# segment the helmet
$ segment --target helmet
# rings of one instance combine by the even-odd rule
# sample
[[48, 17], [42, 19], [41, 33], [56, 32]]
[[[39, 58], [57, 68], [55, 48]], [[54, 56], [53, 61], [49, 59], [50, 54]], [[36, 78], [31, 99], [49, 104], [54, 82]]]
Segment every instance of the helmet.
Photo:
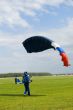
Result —
[[28, 75], [27, 71], [26, 73], [25, 71], [23, 75], [25, 76]]

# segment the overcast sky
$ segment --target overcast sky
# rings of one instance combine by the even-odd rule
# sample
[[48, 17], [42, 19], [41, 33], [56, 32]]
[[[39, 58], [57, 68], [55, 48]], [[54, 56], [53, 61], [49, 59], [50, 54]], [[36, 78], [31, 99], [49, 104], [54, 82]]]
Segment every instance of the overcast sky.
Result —
[[[60, 73], [73, 73], [73, 0], [0, 0], [0, 73], [18, 72], [22, 72], [26, 71], [31, 72], [41, 72]], [[64, 67], [58, 52], [53, 50], [48, 50], [38, 53], [34, 53], [28, 54], [24, 48], [22, 44], [22, 43], [25, 39], [35, 35], [42, 35], [51, 39], [58, 43], [65, 51], [68, 56], [71, 66], [69, 67]]]

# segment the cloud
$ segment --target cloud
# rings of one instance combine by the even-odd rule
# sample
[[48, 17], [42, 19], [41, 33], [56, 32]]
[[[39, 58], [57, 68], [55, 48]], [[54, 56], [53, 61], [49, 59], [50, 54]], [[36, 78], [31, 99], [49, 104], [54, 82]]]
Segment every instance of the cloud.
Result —
[[58, 6], [63, 3], [64, 3], [65, 0], [37, 0], [39, 3], [43, 5], [44, 4], [51, 6]]
[[[0, 22], [1, 26], [3, 24], [7, 25], [12, 28], [14, 28], [16, 26], [20, 26], [26, 28], [30, 27], [30, 25], [27, 20], [26, 21], [25, 15], [30, 15], [28, 16], [36, 17], [36, 15], [38, 15], [39, 10], [41, 14], [41, 10], [42, 12], [46, 12], [46, 13], [50, 11], [46, 8], [45, 7], [45, 6], [49, 6], [56, 7], [62, 5], [60, 4], [68, 5], [72, 5], [73, 3], [73, 1], [71, 0], [33, 0], [35, 1], [31, 0], [3, 0], [1, 1], [0, 2]], [[23, 13], [23, 16], [20, 14]], [[52, 13], [54, 13], [53, 11]]]
[[[37, 3], [41, 5], [42, 5], [55, 6], [56, 7], [62, 5], [62, 4], [65, 5], [73, 6], [73, 0], [36, 0], [36, 4]], [[29, 1], [30, 0], [28, 0], [28, 1]]]
[[15, 6], [13, 1], [6, 0], [0, 1], [0, 24], [5, 24], [12, 28], [13, 27], [16, 25], [19, 26], [26, 28], [24, 27], [29, 27], [29, 25], [27, 21], [23, 19], [22, 18], [20, 15], [19, 11], [17, 9], [18, 5], [16, 6]]
[[55, 41], [65, 46], [72, 45], [73, 45], [73, 29], [72, 31], [73, 27], [73, 18], [69, 18], [67, 21], [66, 25], [64, 27], [58, 28], [53, 28], [43, 32], [39, 32], [41, 33], [41, 35], [47, 36], [48, 38], [48, 36]]
[[[6, 45], [9, 45], [10, 46], [10, 45], [13, 45], [19, 43], [22, 40], [19, 38], [19, 36], [16, 37], [14, 38], [11, 37], [12, 35], [9, 36], [9, 35], [6, 35], [6, 34], [0, 34], [0, 44], [1, 46], [6, 46]], [[17, 38], [18, 37], [18, 38]]]
[[72, 31], [73, 27], [73, 18], [69, 18], [67, 21], [66, 25], [64, 27], [60, 28], [56, 28], [50, 29], [46, 31], [40, 32], [41, 31], [37, 32], [36, 30], [34, 33], [32, 29], [31, 32], [22, 34], [18, 34], [14, 35], [10, 33], [8, 34], [4, 33], [0, 33], [0, 45], [14, 45], [19, 44], [24, 40], [29, 37], [33, 35], [40, 35], [47, 36], [48, 38], [48, 36], [55, 41], [63, 45], [70, 45], [68, 44], [72, 45], [73, 43], [73, 29]]
[[65, 0], [65, 5], [69, 6], [73, 6], [73, 0]]

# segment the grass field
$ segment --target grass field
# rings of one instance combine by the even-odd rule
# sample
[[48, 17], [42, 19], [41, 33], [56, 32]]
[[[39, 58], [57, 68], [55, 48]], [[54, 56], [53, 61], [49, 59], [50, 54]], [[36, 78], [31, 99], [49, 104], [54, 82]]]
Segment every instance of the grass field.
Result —
[[14, 78], [1, 78], [0, 81], [0, 110], [73, 110], [73, 76], [44, 76], [40, 77], [32, 77], [32, 81], [33, 80], [31, 84], [30, 85], [31, 92], [31, 96], [24, 96], [23, 94], [24, 90], [24, 86], [21, 84], [16, 85], [14, 82]]

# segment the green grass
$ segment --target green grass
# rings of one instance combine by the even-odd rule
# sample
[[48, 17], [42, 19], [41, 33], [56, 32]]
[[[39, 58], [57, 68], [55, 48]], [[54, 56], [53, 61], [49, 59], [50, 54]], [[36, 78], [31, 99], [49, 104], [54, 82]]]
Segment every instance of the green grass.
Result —
[[21, 84], [16, 85], [14, 82], [14, 78], [4, 78], [0, 79], [0, 110], [73, 110], [73, 76], [47, 76], [45, 77], [32, 77], [32, 81], [33, 80], [31, 84], [30, 85], [31, 92], [31, 96], [24, 96], [23, 94], [24, 90], [24, 86]]

